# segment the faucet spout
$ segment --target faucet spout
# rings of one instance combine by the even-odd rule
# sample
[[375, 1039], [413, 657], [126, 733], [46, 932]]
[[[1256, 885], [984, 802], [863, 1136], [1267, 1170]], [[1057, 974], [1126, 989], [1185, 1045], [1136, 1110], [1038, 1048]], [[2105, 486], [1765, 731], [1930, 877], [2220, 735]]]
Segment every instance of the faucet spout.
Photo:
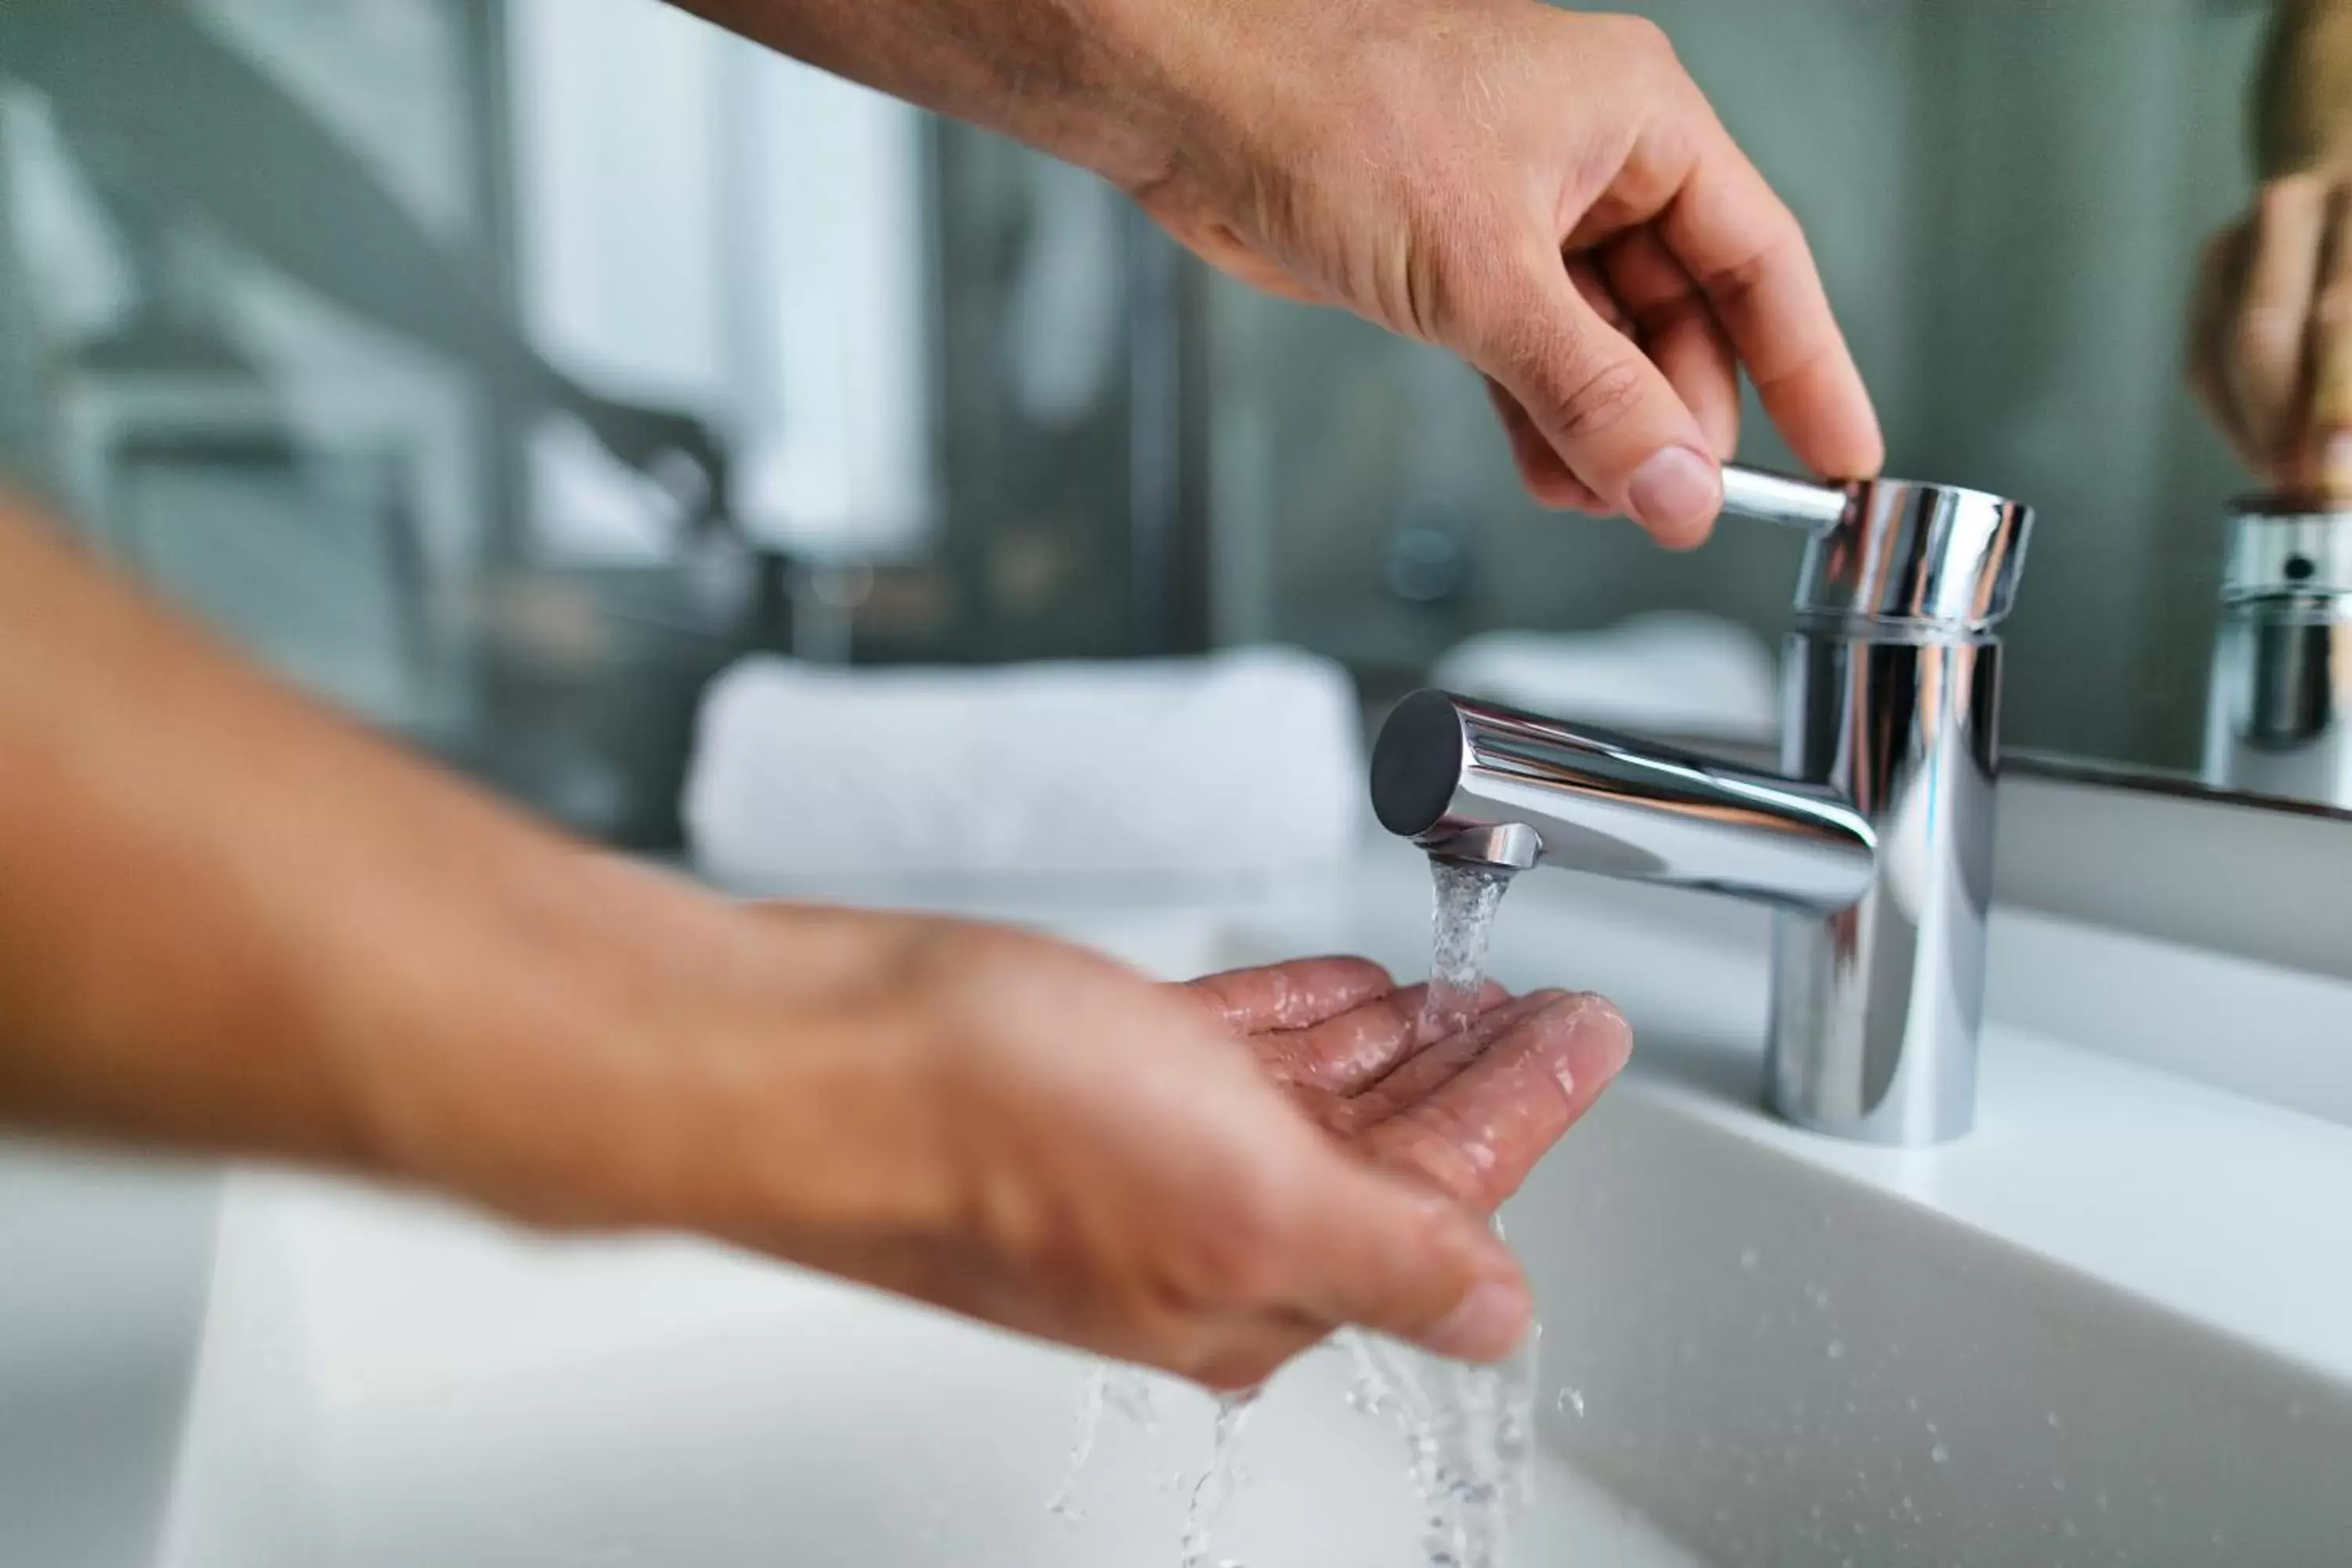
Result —
[[1869, 820], [1832, 787], [1790, 779], [1599, 729], [1576, 726], [1433, 689], [1410, 696], [1391, 716], [1375, 747], [1371, 771], [1374, 810], [1383, 826], [1440, 857], [1524, 868], [1537, 863], [1743, 898], [1822, 917], [1853, 907], [1872, 886], [1877, 860], [1875, 831]]
[[1732, 467], [1726, 471], [1727, 507], [1801, 530], [1809, 536], [1785, 658], [1780, 774], [1432, 690], [1410, 696], [1391, 716], [1373, 752], [1371, 794], [1380, 822], [1434, 856], [1519, 870], [1539, 863], [1759, 901], [1774, 907], [1766, 1099], [1789, 1121], [1845, 1140], [1915, 1147], [1963, 1135], [1972, 1124], [1991, 889], [2001, 658], [1996, 627], [2011, 610], [2032, 528], [2032, 509], [1981, 491], [1884, 479], [1830, 487]]

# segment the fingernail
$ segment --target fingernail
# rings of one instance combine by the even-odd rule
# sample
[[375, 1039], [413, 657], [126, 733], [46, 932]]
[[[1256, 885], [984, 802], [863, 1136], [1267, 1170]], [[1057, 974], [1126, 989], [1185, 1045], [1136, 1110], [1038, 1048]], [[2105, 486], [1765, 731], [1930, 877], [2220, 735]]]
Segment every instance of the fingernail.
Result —
[[1570, 1031], [1570, 1063], [1580, 1078], [1588, 1082], [1613, 1079], [1629, 1063], [1633, 1044], [1631, 1027], [1617, 1008], [1600, 996], [1585, 994], [1566, 998], [1557, 1006]]
[[1696, 537], [1719, 511], [1722, 497], [1721, 470], [1716, 463], [1688, 447], [1670, 446], [1655, 453], [1636, 469], [1630, 485], [1630, 501], [1635, 521], [1663, 541], [1671, 542]]
[[1527, 1333], [1532, 1310], [1525, 1292], [1515, 1285], [1491, 1280], [1478, 1284], [1426, 1335], [1425, 1347], [1441, 1354], [1475, 1363], [1496, 1363], [1512, 1354]]

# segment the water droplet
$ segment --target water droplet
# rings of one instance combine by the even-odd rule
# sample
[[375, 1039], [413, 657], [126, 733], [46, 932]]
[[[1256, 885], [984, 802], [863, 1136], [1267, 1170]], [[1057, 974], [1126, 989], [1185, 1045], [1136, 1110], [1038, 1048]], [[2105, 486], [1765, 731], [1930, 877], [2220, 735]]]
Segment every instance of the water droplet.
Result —
[[1083, 1521], [1084, 1513], [1076, 1500], [1078, 1487], [1098, 1445], [1106, 1405], [1113, 1378], [1111, 1363], [1097, 1362], [1089, 1366], [1083, 1387], [1075, 1435], [1062, 1481], [1045, 1505], [1048, 1513], [1069, 1523]]
[[1760, 1261], [1759, 1250], [1751, 1247], [1743, 1249], [1739, 1255], [1739, 1263], [1743, 1271], [1753, 1272], [1757, 1269]]
[[1572, 1387], [1565, 1387], [1560, 1390], [1556, 1402], [1556, 1408], [1562, 1410], [1571, 1410], [1577, 1417], [1581, 1418], [1586, 1415], [1586, 1398], [1581, 1391]]
[[2100, 1490], [2095, 1496], [2095, 1506], [2102, 1514], [2110, 1511], [2110, 1500], [2107, 1493], [2104, 1490]]
[[1905, 1396], [1904, 1405], [1907, 1411], [1916, 1412], [1920, 1408], [1920, 1402], [1916, 1394]]
[[1938, 1466], [1948, 1462], [1950, 1457], [1948, 1446], [1940, 1441], [1933, 1446], [1930, 1454], [1931, 1461]]
[[2045, 1421], [2049, 1427], [2053, 1430], [2059, 1429], [2061, 1426], [2060, 1418], [2056, 1411], [2053, 1410], [2045, 1413]]
[[1837, 1361], [1843, 1359], [1844, 1350], [1842, 1341], [1832, 1339], [1828, 1343], [1825, 1351], [1829, 1360]]

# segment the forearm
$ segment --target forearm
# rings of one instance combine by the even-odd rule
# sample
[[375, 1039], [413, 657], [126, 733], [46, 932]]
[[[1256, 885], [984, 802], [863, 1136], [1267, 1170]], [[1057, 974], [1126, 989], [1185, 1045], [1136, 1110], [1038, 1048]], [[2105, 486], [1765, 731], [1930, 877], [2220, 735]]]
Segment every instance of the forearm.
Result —
[[1234, 102], [1249, 93], [1244, 79], [1269, 62], [1242, 41], [1275, 6], [1223, 0], [702, 0], [676, 2], [730, 30], [828, 70], [955, 118], [999, 132], [1097, 172], [1132, 192], [1158, 184], [1184, 161], [1203, 155], [1196, 124], [1223, 113], [1206, 100]]
[[[553, 1096], [582, 1093], [589, 1079], [548, 1058], [562, 1031], [550, 1009], [586, 1003], [543, 983], [625, 900], [655, 946], [663, 922], [699, 921], [701, 902], [546, 835], [253, 672], [205, 636], [159, 610], [0, 499], [0, 1121], [19, 1126], [308, 1162], [462, 1187], [491, 1185], [497, 1172], [434, 1169], [439, 1145], [515, 1149]], [[441, 1131], [464, 1118], [510, 1118], [516, 1125], [471, 1142]]]

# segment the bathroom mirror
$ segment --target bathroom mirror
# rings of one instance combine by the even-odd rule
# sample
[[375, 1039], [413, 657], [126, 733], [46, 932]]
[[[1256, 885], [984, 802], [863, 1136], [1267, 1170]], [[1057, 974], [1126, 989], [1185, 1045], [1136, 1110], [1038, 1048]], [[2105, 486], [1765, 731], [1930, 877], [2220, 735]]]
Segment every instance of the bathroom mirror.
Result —
[[[1209, 276], [1097, 181], [764, 58], [653, 0], [192, 0], [145, 9], [28, 8], [0, 23], [0, 465], [173, 582], [242, 585], [219, 530], [158, 533], [157, 499], [218, 486], [220, 434], [275, 454], [269, 503], [367, 615], [307, 609], [282, 626], [241, 593], [183, 595], [376, 720], [594, 835], [662, 847], [697, 693], [747, 647], [870, 662], [1118, 656], [1281, 640], [1344, 659], [1374, 705], [1432, 679], [1564, 715], [1769, 753], [1799, 539], [1731, 519], [1698, 553], [1663, 553], [1625, 523], [1547, 514], [1525, 499], [1476, 382], [1445, 356]], [[2352, 153], [2352, 0], [1625, 0], [1664, 26], [1735, 133], [1801, 217], [1885, 419], [1894, 472], [2021, 498], [2042, 516], [2010, 642], [2004, 735], [2021, 765], [2331, 810], [2352, 806], [2352, 769], [2330, 751], [2351, 685], [2352, 527], [2307, 498], [2242, 516], [2244, 497], [2327, 481], [2330, 419], [2352, 427], [2352, 330], [2331, 339], [2308, 286], [2287, 310], [2248, 313], [2257, 277], [2321, 277], [2352, 216], [2319, 169]], [[279, 233], [225, 200], [259, 150], [332, 219]], [[162, 140], [119, 122], [125, 84], [152, 102], [235, 105]], [[1741, 456], [1767, 468], [1790, 461], [1752, 407]], [[178, 453], [125, 485], [119, 453]]]
[[[2287, 320], [2261, 316], [2254, 280], [2266, 267], [2312, 277], [2340, 235], [2352, 270], [2352, 217], [2312, 168], [2352, 157], [2352, 5], [2339, 0], [1636, 0], [1627, 6], [1660, 22], [1736, 135], [1801, 217], [1884, 418], [1893, 472], [2025, 499], [2042, 516], [2010, 642], [2005, 733], [2012, 760], [2113, 778], [2352, 807], [2352, 773], [2303, 749], [2329, 743], [2352, 674], [2324, 522], [2295, 546], [2268, 543], [2273, 629], [2232, 633], [2223, 610], [2236, 503], [2249, 493], [2352, 477], [2327, 471], [2326, 360], [2344, 361], [2335, 419], [2352, 423], [2352, 327], [2326, 331], [2307, 286]], [[1304, 639], [1402, 687], [1431, 668], [1628, 727], [1704, 727], [1718, 740], [1765, 731], [1799, 545], [1780, 531], [1727, 519], [1710, 545], [1688, 557], [1659, 553], [1627, 524], [1545, 514], [1517, 496], [1510, 461], [1471, 380], [1447, 361], [1334, 317], [1301, 314], [1223, 288], [1215, 294], [1222, 633]], [[1790, 461], [1751, 400], [1741, 454], [1768, 468]]]

